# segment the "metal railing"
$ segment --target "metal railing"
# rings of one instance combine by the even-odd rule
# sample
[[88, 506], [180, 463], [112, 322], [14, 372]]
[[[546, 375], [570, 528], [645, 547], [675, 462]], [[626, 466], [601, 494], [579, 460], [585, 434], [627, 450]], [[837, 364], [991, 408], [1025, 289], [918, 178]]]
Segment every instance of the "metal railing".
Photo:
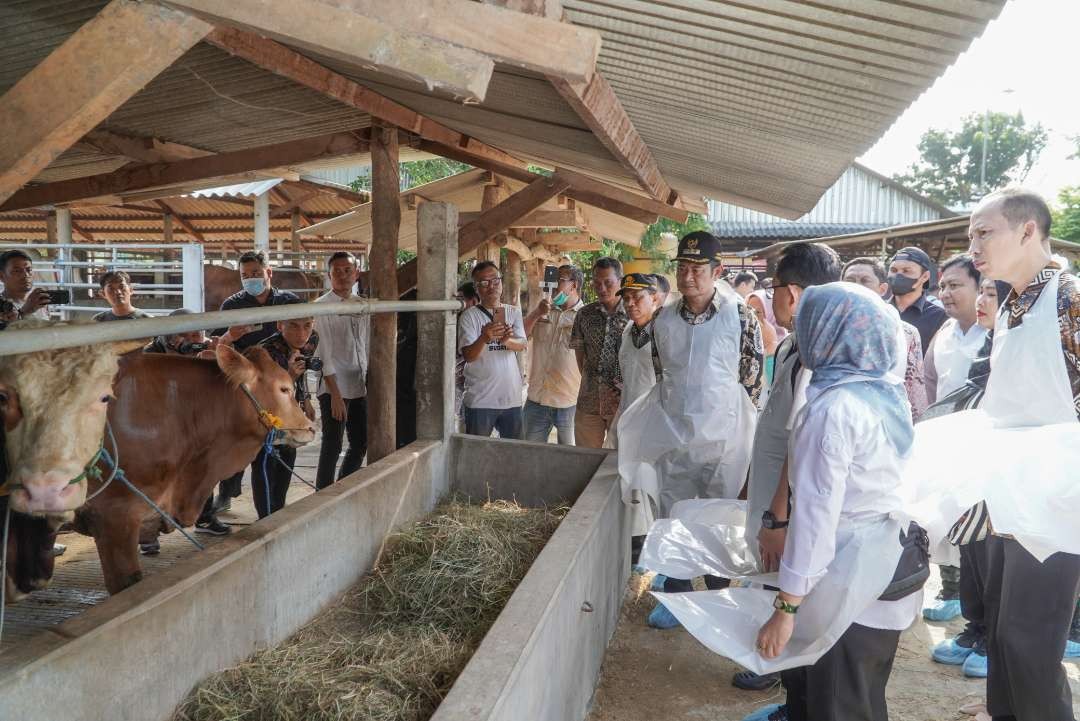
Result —
[[[174, 296], [181, 298], [179, 304], [167, 303], [165, 308], [141, 308], [151, 314], [166, 314], [180, 306], [199, 311], [204, 310], [203, 246], [196, 244], [96, 244], [0, 243], [0, 250], [19, 249], [39, 255], [39, 259], [34, 262], [34, 275], [45, 274], [53, 277], [35, 280], [35, 287], [72, 291], [72, 304], [50, 306], [50, 311], [58, 311], [65, 320], [75, 313], [95, 313], [107, 310], [107, 306], [82, 304], [93, 296], [89, 291], [100, 287], [91, 279], [104, 271], [121, 270], [131, 274], [152, 273], [160, 277], [151, 283], [132, 282], [132, 288], [141, 295], [168, 298]], [[167, 283], [167, 275], [180, 275], [181, 283]], [[181, 256], [174, 261], [165, 258], [168, 251], [176, 251]], [[75, 251], [85, 254], [85, 260], [75, 260]], [[50, 251], [55, 253], [54, 259], [43, 255]]]
[[381, 301], [359, 298], [341, 303], [306, 303], [242, 309], [103, 323], [83, 323], [55, 324], [30, 328], [10, 328], [0, 333], [0, 356], [121, 341], [147, 339], [160, 335], [169, 335], [198, 330], [207, 330], [232, 326], [260, 324], [273, 321], [322, 316], [375, 314], [379, 313], [461, 311], [465, 305], [459, 300]]

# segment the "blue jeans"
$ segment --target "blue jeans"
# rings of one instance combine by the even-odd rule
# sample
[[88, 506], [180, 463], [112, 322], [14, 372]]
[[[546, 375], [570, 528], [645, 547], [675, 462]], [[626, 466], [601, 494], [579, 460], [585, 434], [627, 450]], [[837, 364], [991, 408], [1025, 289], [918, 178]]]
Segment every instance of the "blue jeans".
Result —
[[491, 435], [493, 429], [498, 430], [500, 438], [522, 440], [523, 432], [523, 422], [522, 409], [518, 407], [506, 409], [489, 409], [464, 407], [465, 433], [487, 437]]
[[557, 429], [558, 445], [574, 445], [574, 423], [575, 405], [567, 408], [558, 408], [550, 407], [528, 400], [524, 408], [525, 424], [525, 440], [533, 442], [547, 443], [553, 425]]

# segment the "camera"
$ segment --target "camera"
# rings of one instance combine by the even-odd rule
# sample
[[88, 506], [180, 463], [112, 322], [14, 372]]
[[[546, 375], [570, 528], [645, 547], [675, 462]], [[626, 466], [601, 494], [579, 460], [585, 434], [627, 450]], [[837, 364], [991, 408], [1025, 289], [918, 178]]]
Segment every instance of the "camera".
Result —
[[183, 355], [194, 355], [210, 348], [210, 343], [206, 342], [191, 342], [185, 341], [180, 344], [177, 349], [178, 352]]
[[319, 358], [311, 356], [301, 356], [305, 365], [305, 370], [309, 370], [318, 372], [323, 370], [323, 360]]

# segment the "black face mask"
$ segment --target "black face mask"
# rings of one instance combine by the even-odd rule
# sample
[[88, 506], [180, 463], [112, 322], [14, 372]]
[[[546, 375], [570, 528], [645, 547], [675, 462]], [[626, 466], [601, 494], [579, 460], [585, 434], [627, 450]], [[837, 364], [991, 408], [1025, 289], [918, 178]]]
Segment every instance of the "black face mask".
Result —
[[905, 295], [910, 293], [915, 290], [916, 286], [919, 281], [898, 273], [888, 274], [888, 285], [891, 291], [895, 295]]

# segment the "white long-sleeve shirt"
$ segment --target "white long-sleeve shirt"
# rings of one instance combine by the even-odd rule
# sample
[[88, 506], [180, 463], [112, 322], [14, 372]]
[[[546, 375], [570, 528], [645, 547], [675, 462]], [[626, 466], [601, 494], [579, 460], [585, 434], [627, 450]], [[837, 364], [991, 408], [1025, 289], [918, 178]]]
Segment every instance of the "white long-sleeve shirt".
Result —
[[[902, 470], [901, 459], [886, 437], [881, 421], [868, 405], [849, 393], [831, 392], [814, 402], [819, 392], [811, 387], [807, 392], [807, 405], [792, 434], [789, 457], [789, 479], [792, 486], [792, 513], [779, 573], [779, 588], [791, 594], [805, 597], [825, 574], [835, 555], [838, 525], [842, 518], [855, 521], [897, 511], [902, 503], [897, 493]], [[921, 606], [922, 594], [916, 593], [894, 602], [875, 601], [854, 621], [862, 625], [881, 629], [902, 630], [910, 626]]]
[[[333, 376], [344, 400], [366, 397], [366, 377], [370, 331], [370, 317], [366, 315], [341, 315], [337, 316], [320, 316], [315, 319], [315, 327], [320, 339], [315, 355], [323, 361], [322, 377]], [[315, 299], [317, 303], [338, 303], [347, 301], [331, 291]], [[324, 380], [320, 380], [319, 394], [329, 393]]]

